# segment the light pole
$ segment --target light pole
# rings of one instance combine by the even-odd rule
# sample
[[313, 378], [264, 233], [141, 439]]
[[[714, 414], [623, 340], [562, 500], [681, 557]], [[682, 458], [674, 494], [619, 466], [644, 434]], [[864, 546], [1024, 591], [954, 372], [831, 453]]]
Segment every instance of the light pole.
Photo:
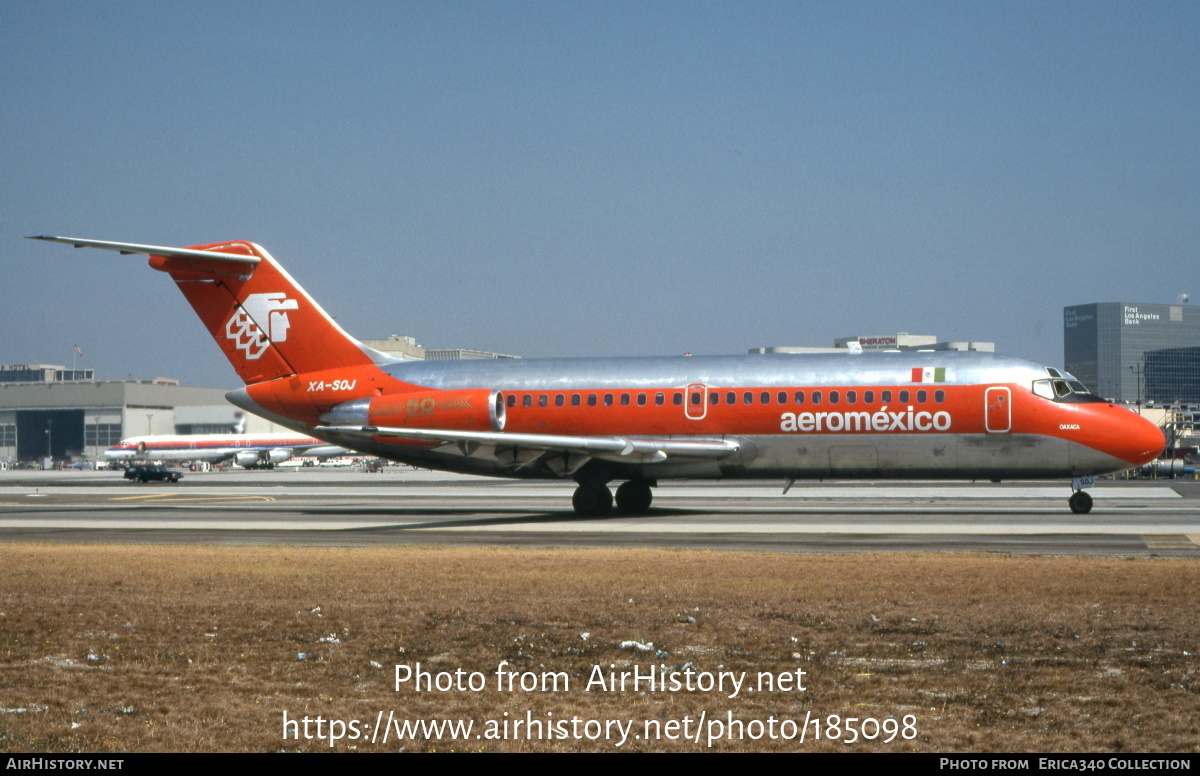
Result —
[[1130, 365], [1129, 369], [1134, 373], [1137, 379], [1137, 399], [1136, 403], [1137, 409], [1137, 413], [1141, 416], [1141, 378], [1145, 368], [1143, 363], [1142, 365]]

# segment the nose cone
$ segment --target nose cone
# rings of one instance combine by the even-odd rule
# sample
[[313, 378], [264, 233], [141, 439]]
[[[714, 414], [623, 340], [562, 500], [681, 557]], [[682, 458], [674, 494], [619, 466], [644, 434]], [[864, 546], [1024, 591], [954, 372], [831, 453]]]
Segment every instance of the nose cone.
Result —
[[1127, 418], [1122, 419], [1117, 437], [1113, 439], [1111, 453], [1135, 466], [1141, 466], [1158, 458], [1164, 450], [1166, 442], [1163, 433], [1156, 425], [1145, 418], [1129, 412]]

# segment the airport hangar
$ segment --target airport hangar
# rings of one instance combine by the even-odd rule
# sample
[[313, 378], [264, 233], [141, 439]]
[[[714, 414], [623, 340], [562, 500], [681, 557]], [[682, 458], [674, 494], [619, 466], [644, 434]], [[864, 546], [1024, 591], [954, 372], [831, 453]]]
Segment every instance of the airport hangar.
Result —
[[[243, 413], [225, 400], [226, 389], [186, 387], [168, 378], [112, 380], [95, 380], [92, 369], [70, 369], [49, 365], [0, 365], [0, 462], [43, 460], [48, 456], [60, 461], [78, 458], [96, 459], [124, 437], [153, 434], [198, 433], [228, 433], [239, 424]], [[251, 431], [265, 431], [251, 423]]]

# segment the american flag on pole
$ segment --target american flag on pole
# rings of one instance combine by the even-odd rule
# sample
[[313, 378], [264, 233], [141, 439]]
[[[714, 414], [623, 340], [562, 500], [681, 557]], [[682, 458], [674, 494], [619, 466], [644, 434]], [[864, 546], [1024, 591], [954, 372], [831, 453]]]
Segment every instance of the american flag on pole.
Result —
[[73, 347], [75, 354], [79, 357], [84, 357], [84, 355], [82, 351], [79, 347], [78, 345], [74, 345]]
[[945, 368], [938, 368], [928, 367], [922, 368], [918, 367], [912, 369], [912, 382], [917, 383], [940, 383], [945, 382]]

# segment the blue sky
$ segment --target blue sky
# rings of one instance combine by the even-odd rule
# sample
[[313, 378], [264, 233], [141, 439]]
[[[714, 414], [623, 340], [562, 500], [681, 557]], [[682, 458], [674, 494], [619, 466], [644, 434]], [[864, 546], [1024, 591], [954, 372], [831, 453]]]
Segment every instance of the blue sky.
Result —
[[1182, 292], [1196, 295], [1200, 225], [1200, 4], [1192, 2], [443, 3], [300, 3], [14, 2], [0, 2], [0, 247], [7, 311], [0, 363], [70, 363], [73, 343], [100, 377], [173, 376], [191, 384], [235, 387], [236, 378], [169, 280], [140, 259], [21, 240], [23, 235], [52, 234], [167, 245], [246, 239], [261, 243], [349, 332], [365, 340], [406, 333], [427, 346], [460, 346], [533, 356], [743, 352], [764, 345], [831, 345], [834, 337], [908, 332], [996, 341], [998, 350], [1054, 364], [1062, 362], [1061, 307], [1095, 301], [1174, 302]]

